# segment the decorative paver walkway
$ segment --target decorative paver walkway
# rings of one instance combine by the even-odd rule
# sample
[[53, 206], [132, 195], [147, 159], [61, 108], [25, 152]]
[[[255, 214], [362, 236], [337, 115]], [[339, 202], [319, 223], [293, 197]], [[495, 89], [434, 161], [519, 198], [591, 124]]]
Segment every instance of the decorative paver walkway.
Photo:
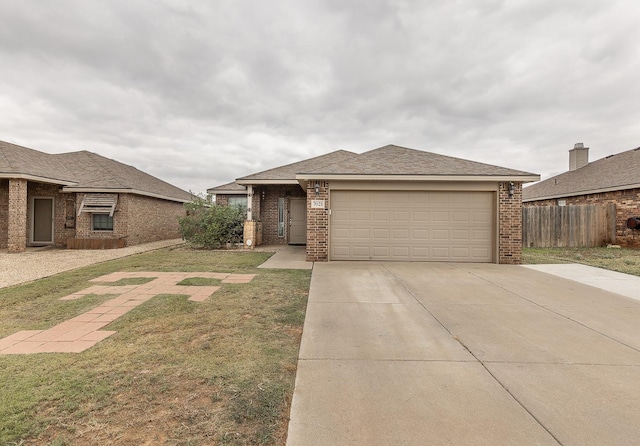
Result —
[[208, 278], [221, 280], [222, 284], [234, 283], [239, 284], [249, 283], [256, 274], [238, 274], [191, 272], [116, 272], [93, 279], [92, 282], [116, 282], [123, 279], [136, 278], [156, 278], [152, 281], [139, 285], [108, 286], [96, 285], [61, 298], [61, 300], [71, 300], [78, 299], [90, 294], [106, 295], [113, 294], [118, 296], [85, 313], [68, 320], [46, 330], [29, 330], [21, 331], [0, 340], [0, 354], [18, 354], [66, 352], [79, 353], [117, 332], [100, 330], [132, 309], [160, 294], [176, 294], [189, 296], [188, 300], [200, 302], [205, 300], [218, 290], [221, 286], [184, 286], [177, 283], [189, 278]]

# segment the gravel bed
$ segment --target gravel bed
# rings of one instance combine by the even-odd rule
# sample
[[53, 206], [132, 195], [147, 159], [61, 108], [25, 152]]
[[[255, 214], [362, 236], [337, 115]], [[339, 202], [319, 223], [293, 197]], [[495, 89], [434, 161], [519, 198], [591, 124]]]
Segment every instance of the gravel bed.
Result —
[[6, 250], [0, 251], [0, 288], [28, 282], [53, 275], [62, 272], [102, 262], [170, 246], [175, 246], [184, 243], [181, 239], [176, 239], [148, 243], [117, 249], [95, 250], [73, 250], [50, 248], [28, 248], [26, 252], [15, 254], [8, 254]]

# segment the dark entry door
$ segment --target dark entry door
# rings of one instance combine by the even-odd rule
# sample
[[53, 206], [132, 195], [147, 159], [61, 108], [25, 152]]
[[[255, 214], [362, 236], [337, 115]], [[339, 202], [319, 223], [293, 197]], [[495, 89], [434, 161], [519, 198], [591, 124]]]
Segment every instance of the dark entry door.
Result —
[[34, 198], [33, 205], [32, 244], [42, 243], [44, 244], [53, 243], [53, 198]]

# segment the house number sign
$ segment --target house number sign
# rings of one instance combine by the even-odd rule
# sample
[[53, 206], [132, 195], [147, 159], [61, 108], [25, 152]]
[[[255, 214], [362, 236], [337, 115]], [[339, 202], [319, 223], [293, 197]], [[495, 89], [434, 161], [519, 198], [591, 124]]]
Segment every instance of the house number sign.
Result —
[[325, 200], [311, 200], [311, 208], [314, 209], [324, 209], [325, 207]]

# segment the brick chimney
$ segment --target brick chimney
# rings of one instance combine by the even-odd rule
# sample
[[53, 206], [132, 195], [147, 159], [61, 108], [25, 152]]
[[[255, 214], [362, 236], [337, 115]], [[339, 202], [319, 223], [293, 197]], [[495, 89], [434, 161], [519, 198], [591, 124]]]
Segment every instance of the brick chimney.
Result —
[[584, 143], [576, 143], [573, 149], [569, 151], [570, 156], [569, 165], [569, 171], [573, 171], [585, 166], [589, 163], [589, 147], [584, 147]]

